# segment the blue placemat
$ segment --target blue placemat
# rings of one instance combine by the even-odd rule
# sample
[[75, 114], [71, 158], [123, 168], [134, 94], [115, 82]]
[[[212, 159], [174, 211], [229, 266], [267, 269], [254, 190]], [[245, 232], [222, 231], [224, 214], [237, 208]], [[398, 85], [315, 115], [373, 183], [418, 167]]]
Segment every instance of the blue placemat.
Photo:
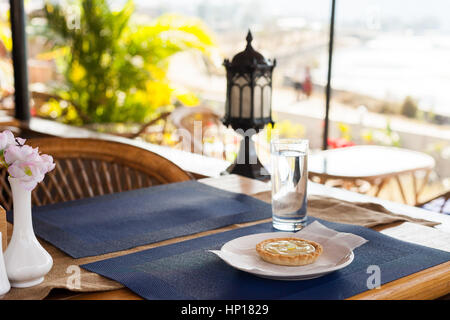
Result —
[[367, 228], [351, 225], [332, 223], [311, 217], [310, 221], [318, 220], [326, 226], [341, 232], [351, 232], [365, 238], [370, 241], [355, 250], [355, 260], [345, 268], [320, 278], [303, 281], [280, 281], [265, 279], [232, 268], [214, 254], [206, 251], [210, 249], [220, 249], [223, 244], [232, 239], [249, 234], [273, 231], [271, 223], [266, 223], [229, 231], [135, 253], [80, 266], [119, 282], [140, 296], [147, 299], [165, 299], [240, 300], [305, 299], [344, 299], [368, 290], [368, 283], [374, 284], [369, 277], [374, 275], [372, 266], [378, 266], [383, 284], [450, 260], [450, 253], [397, 240]]
[[[33, 208], [33, 224], [35, 232], [39, 237], [49, 242], [74, 258], [99, 255], [131, 248], [180, 236], [192, 234], [233, 224], [263, 219], [271, 217], [271, 205], [249, 196], [225, 191], [194, 181], [162, 185], [91, 198], [38, 207]], [[7, 212], [8, 221], [12, 222], [12, 212]]]

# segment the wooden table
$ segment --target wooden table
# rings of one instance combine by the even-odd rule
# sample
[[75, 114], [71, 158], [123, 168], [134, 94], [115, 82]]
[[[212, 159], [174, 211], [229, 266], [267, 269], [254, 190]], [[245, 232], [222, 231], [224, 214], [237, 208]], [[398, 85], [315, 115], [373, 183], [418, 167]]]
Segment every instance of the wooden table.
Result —
[[[329, 187], [315, 183], [309, 183], [309, 194], [333, 196], [340, 199], [360, 202], [369, 201], [374, 201], [382, 204], [393, 212], [418, 218], [441, 222], [439, 226], [433, 228], [406, 222], [385, 226], [376, 230], [393, 237], [443, 250], [450, 251], [450, 216], [444, 215], [405, 205], [389, 202], [348, 191]], [[386, 284], [377, 289], [366, 291], [349, 299], [434, 299], [450, 294], [450, 261]], [[226, 190], [252, 195], [257, 195], [270, 190], [270, 184], [234, 175], [217, 178], [207, 178], [198, 180], [205, 184]], [[59, 293], [49, 295], [50, 299], [100, 300], [131, 299], [142, 299], [127, 288], [112, 291], [91, 293]], [[270, 221], [270, 218], [260, 221], [235, 225], [194, 235], [182, 237], [165, 241], [157, 245], [164, 245], [245, 226]]]
[[[325, 183], [330, 180], [338, 180], [343, 181], [343, 185], [349, 187], [354, 186], [357, 181], [364, 181], [375, 187], [375, 196], [378, 196], [385, 185], [392, 179], [396, 182], [401, 194], [404, 203], [408, 203], [404, 187], [400, 178], [401, 175], [410, 175], [412, 180], [412, 189], [414, 200], [414, 204], [418, 203], [418, 198], [427, 183], [429, 174], [435, 165], [435, 160], [430, 155], [416, 151], [394, 147], [390, 147], [370, 145], [362, 145], [321, 151], [310, 155], [308, 163], [309, 177], [313, 178], [317, 177], [320, 183]], [[424, 178], [422, 182], [419, 186], [416, 180], [416, 173], [420, 171], [424, 171]]]

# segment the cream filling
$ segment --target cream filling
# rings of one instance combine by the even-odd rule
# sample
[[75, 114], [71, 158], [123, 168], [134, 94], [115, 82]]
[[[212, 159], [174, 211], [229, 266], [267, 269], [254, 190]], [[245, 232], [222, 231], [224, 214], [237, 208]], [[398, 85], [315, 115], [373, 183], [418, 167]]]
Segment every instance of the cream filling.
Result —
[[314, 246], [307, 242], [302, 240], [279, 240], [277, 241], [270, 242], [264, 245], [265, 250], [271, 253], [279, 254], [287, 256], [292, 256], [302, 254], [307, 254], [315, 251], [316, 249]]

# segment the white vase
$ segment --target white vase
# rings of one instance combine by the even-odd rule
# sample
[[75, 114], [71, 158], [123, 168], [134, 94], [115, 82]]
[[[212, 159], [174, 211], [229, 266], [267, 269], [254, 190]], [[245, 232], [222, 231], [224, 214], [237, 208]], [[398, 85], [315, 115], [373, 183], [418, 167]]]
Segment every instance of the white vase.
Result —
[[29, 287], [39, 284], [44, 280], [44, 276], [49, 272], [53, 265], [53, 261], [50, 255], [40, 244], [36, 238], [32, 225], [31, 204], [31, 191], [24, 189], [17, 179], [9, 177], [9, 182], [11, 186], [13, 198], [13, 232], [12, 237], [4, 254], [5, 265], [8, 277], [12, 287], [22, 288]]
[[6, 270], [4, 262], [2, 247], [2, 236], [1, 238], [2, 233], [0, 231], [0, 298], [8, 292], [9, 292], [10, 288], [11, 288], [10, 283], [8, 279]]

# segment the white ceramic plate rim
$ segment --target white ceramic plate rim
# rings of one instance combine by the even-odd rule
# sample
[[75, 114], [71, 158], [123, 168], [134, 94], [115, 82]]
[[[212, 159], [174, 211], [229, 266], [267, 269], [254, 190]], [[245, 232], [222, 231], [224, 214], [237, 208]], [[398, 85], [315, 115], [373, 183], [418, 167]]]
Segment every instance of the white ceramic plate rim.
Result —
[[[233, 263], [224, 260], [227, 264], [239, 270], [263, 277], [265, 278], [281, 280], [305, 280], [319, 277], [341, 269], [349, 265], [354, 259], [354, 253], [352, 250], [347, 256], [343, 258], [339, 264], [335, 266], [327, 268], [321, 268], [318, 270], [313, 270], [303, 271], [299, 270], [299, 273], [286, 275], [281, 274], [273, 272], [264, 272], [263, 270], [253, 269], [249, 270], [233, 264]], [[230, 252], [234, 252], [226, 248], [232, 243], [242, 241], [245, 237], [246, 239], [256, 237], [261, 238], [259, 237], [269, 238], [274, 237], [275, 234], [278, 237], [289, 236], [293, 236], [293, 233], [287, 232], [272, 232], [268, 233], [261, 233], [249, 235], [233, 239], [229, 241], [222, 246], [221, 251]]]

